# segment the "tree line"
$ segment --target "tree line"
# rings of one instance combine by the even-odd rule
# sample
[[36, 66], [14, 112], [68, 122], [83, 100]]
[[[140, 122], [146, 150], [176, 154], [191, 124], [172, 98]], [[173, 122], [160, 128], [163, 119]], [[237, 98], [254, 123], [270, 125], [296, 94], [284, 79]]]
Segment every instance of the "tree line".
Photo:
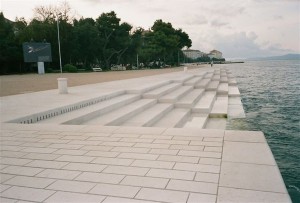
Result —
[[156, 20], [153, 25], [148, 31], [140, 27], [134, 29], [132, 25], [121, 20], [114, 11], [103, 13], [96, 19], [90, 18], [75, 18], [69, 5], [65, 4], [59, 7], [47, 6], [42, 6], [35, 8], [33, 19], [28, 22], [23, 18], [17, 18], [14, 23], [6, 19], [3, 13], [0, 13], [0, 74], [32, 72], [36, 69], [36, 64], [23, 62], [22, 42], [47, 42], [51, 43], [52, 51], [52, 63], [45, 63], [46, 70], [59, 70], [59, 60], [57, 30], [57, 19], [59, 23], [62, 64], [71, 64], [81, 69], [89, 70], [95, 66], [100, 67], [104, 70], [110, 70], [111, 65], [128, 64], [131, 66], [138, 66], [142, 65], [159, 68], [165, 64], [172, 65], [177, 65], [183, 59], [182, 48], [187, 47], [191, 47], [192, 42], [187, 33], [180, 29], [175, 29], [172, 24], [161, 20]]

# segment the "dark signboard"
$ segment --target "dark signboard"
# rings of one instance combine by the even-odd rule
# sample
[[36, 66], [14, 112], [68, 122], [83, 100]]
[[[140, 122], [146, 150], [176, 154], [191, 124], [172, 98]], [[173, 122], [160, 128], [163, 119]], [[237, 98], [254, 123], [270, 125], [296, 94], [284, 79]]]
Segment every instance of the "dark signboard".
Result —
[[23, 43], [23, 48], [24, 62], [50, 62], [52, 61], [51, 48], [51, 44], [49, 43], [38, 43], [27, 42]]

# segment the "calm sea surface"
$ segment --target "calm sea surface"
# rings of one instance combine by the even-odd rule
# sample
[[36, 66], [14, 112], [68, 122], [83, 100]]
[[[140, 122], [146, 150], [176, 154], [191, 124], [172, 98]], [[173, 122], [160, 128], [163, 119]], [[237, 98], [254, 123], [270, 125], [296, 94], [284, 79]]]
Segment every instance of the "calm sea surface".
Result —
[[241, 119], [231, 120], [228, 124], [228, 129], [255, 130], [263, 131], [265, 135], [277, 162], [289, 193], [294, 203], [300, 202], [300, 60], [278, 61], [253, 61], [242, 64], [230, 64], [225, 66], [235, 75], [241, 95], [244, 108], [246, 115], [246, 119]]

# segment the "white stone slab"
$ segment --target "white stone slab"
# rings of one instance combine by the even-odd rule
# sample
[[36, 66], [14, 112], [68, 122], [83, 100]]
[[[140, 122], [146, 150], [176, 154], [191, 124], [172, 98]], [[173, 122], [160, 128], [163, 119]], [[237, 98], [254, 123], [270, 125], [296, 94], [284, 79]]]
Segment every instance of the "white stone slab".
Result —
[[168, 93], [180, 87], [182, 85], [178, 83], [171, 83], [153, 90], [144, 94], [143, 93], [143, 98], [152, 99], [156, 99], [162, 96], [163, 95]]
[[245, 113], [242, 105], [228, 105], [228, 118], [246, 118], [246, 114]]
[[125, 121], [125, 122], [120, 125], [124, 126], [143, 126], [148, 127], [146, 126], [151, 126], [159, 120], [166, 114], [172, 110], [173, 108], [173, 104], [169, 104], [165, 103], [167, 104], [157, 104], [152, 107], [149, 108], [138, 114], [133, 116], [129, 119]]
[[170, 135], [177, 136], [175, 135], [188, 136], [206, 137], [223, 137], [224, 135], [224, 130], [211, 130], [195, 128], [183, 128], [185, 129], [179, 128], [169, 128], [162, 134], [166, 135]]
[[60, 192], [57, 192], [45, 201], [45, 202], [50, 203], [50, 202], [54, 203], [61, 202], [84, 202], [95, 203], [102, 202], [105, 198], [105, 196], [97, 195], [83, 194], [67, 192], [63, 192], [59, 191]]
[[174, 108], [174, 109], [166, 114], [152, 126], [157, 127], [182, 127], [182, 126], [186, 121], [189, 115], [191, 110], [190, 109], [182, 108]]
[[195, 84], [196, 84], [203, 78], [201, 77], [195, 77], [191, 79], [185, 82], [184, 81], [184, 85], [191, 86], [195, 86]]
[[229, 97], [228, 99], [229, 105], [242, 105], [242, 102], [240, 97]]
[[274, 159], [271, 151], [267, 143], [252, 143], [232, 142], [226, 141], [224, 142], [223, 153], [223, 161], [235, 162], [246, 163], [260, 164], [271, 165], [276, 166], [276, 163]]
[[104, 115], [99, 115], [100, 117], [90, 120], [84, 123], [84, 124], [88, 124], [107, 125], [117, 125], [124, 122], [126, 120], [132, 116], [152, 106], [156, 103], [156, 100], [152, 99], [142, 99], [125, 106], [121, 108], [111, 112]]
[[221, 75], [220, 82], [223, 83], [228, 83], [228, 81], [227, 74], [222, 75], [221, 73]]
[[255, 142], [266, 143], [266, 140], [263, 133], [260, 131], [240, 131], [226, 130], [224, 140], [226, 141], [243, 142]]
[[219, 186], [235, 188], [240, 189], [245, 189], [252, 190], [273, 192], [282, 193], [287, 193], [282, 177], [277, 166], [264, 165], [250, 164], [240, 163], [226, 162], [222, 162], [221, 168], [220, 181]]
[[228, 85], [228, 83], [220, 83], [217, 90], [217, 93], [221, 95], [227, 95], [228, 93], [228, 88], [229, 90]]
[[213, 77], [214, 73], [210, 72], [209, 72], [203, 77], [206, 78], [212, 79], [211, 78]]
[[203, 89], [195, 89], [193, 90], [187, 94], [175, 103], [176, 108], [177, 107], [186, 108], [192, 108], [197, 101], [198, 103], [198, 101], [201, 97], [203, 95], [204, 91]]
[[220, 82], [218, 81], [213, 81], [209, 82], [209, 83], [205, 89], [208, 91], [216, 91], [218, 88]]
[[[121, 95], [108, 100], [103, 101], [96, 104], [92, 105], [70, 112], [63, 114], [47, 119], [41, 121], [38, 123], [64, 123], [70, 120], [77, 118], [76, 123], [77, 124], [83, 123], [84, 121], [92, 119], [98, 116], [98, 115], [106, 113], [115, 109], [131, 103], [141, 98], [140, 97], [139, 95], [135, 95], [125, 94], [126, 95]], [[75, 121], [72, 122], [75, 123]]]
[[219, 187], [218, 192], [218, 197], [217, 201], [218, 203], [239, 202], [258, 202], [262, 203], [279, 202], [289, 203], [292, 201], [291, 200], [288, 194], [280, 193], [267, 192], [252, 190], [247, 190], [231, 188]]
[[216, 71], [212, 78], [212, 81], [220, 81], [220, 75], [218, 72], [216, 75]]
[[211, 80], [210, 78], [205, 78], [203, 79], [195, 85], [195, 88], [206, 88], [207, 87]]
[[229, 86], [228, 93], [229, 96], [233, 97], [238, 96], [236, 97], [240, 97], [240, 92], [237, 86]]
[[53, 194], [55, 193], [55, 191], [40, 189], [30, 188], [24, 187], [20, 187], [14, 186], [5, 191], [0, 195], [3, 197], [17, 199], [27, 201], [31, 201], [42, 202]]
[[214, 103], [216, 96], [216, 92], [214, 91], [205, 91], [203, 95], [200, 99], [195, 105], [192, 110], [193, 112], [208, 113], [209, 113]]
[[227, 119], [225, 118], [208, 118], [206, 124], [204, 128], [207, 129], [218, 129], [223, 130], [221, 129], [226, 129]]
[[188, 93], [192, 90], [193, 90], [193, 87], [191, 86], [181, 86], [183, 87], [179, 87], [178, 89], [171, 92], [165, 95], [160, 98], [159, 97], [159, 102], [166, 103], [174, 103], [183, 96]]
[[203, 116], [197, 116], [196, 118], [196, 116], [192, 118], [184, 125], [184, 128], [204, 128], [204, 127], [206, 124], [208, 118], [208, 114], [204, 114]]
[[210, 113], [210, 117], [216, 117], [227, 118], [228, 108], [228, 97], [226, 96], [218, 96], [217, 99], [216, 99], [214, 104]]

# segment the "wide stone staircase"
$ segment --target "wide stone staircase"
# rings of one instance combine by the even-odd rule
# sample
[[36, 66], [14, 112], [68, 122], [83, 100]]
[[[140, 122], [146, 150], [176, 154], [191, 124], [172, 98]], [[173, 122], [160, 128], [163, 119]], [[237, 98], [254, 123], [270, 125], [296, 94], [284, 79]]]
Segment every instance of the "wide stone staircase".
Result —
[[[186, 128], [190, 127], [197, 128], [226, 129], [227, 118], [240, 118], [244, 117], [244, 112], [236, 82], [233, 76], [229, 70], [220, 68], [203, 73], [188, 74], [184, 73], [179, 77], [143, 88], [136, 90], [129, 90], [109, 95], [104, 99], [96, 99], [93, 101], [89, 101], [85, 104], [81, 102], [80, 106], [75, 104], [70, 108], [56, 112], [44, 116], [42, 111], [38, 118], [31, 118], [31, 122], [63, 124], [74, 125], [90, 125], [113, 126], [143, 126]], [[27, 123], [25, 120], [20, 123]]]

